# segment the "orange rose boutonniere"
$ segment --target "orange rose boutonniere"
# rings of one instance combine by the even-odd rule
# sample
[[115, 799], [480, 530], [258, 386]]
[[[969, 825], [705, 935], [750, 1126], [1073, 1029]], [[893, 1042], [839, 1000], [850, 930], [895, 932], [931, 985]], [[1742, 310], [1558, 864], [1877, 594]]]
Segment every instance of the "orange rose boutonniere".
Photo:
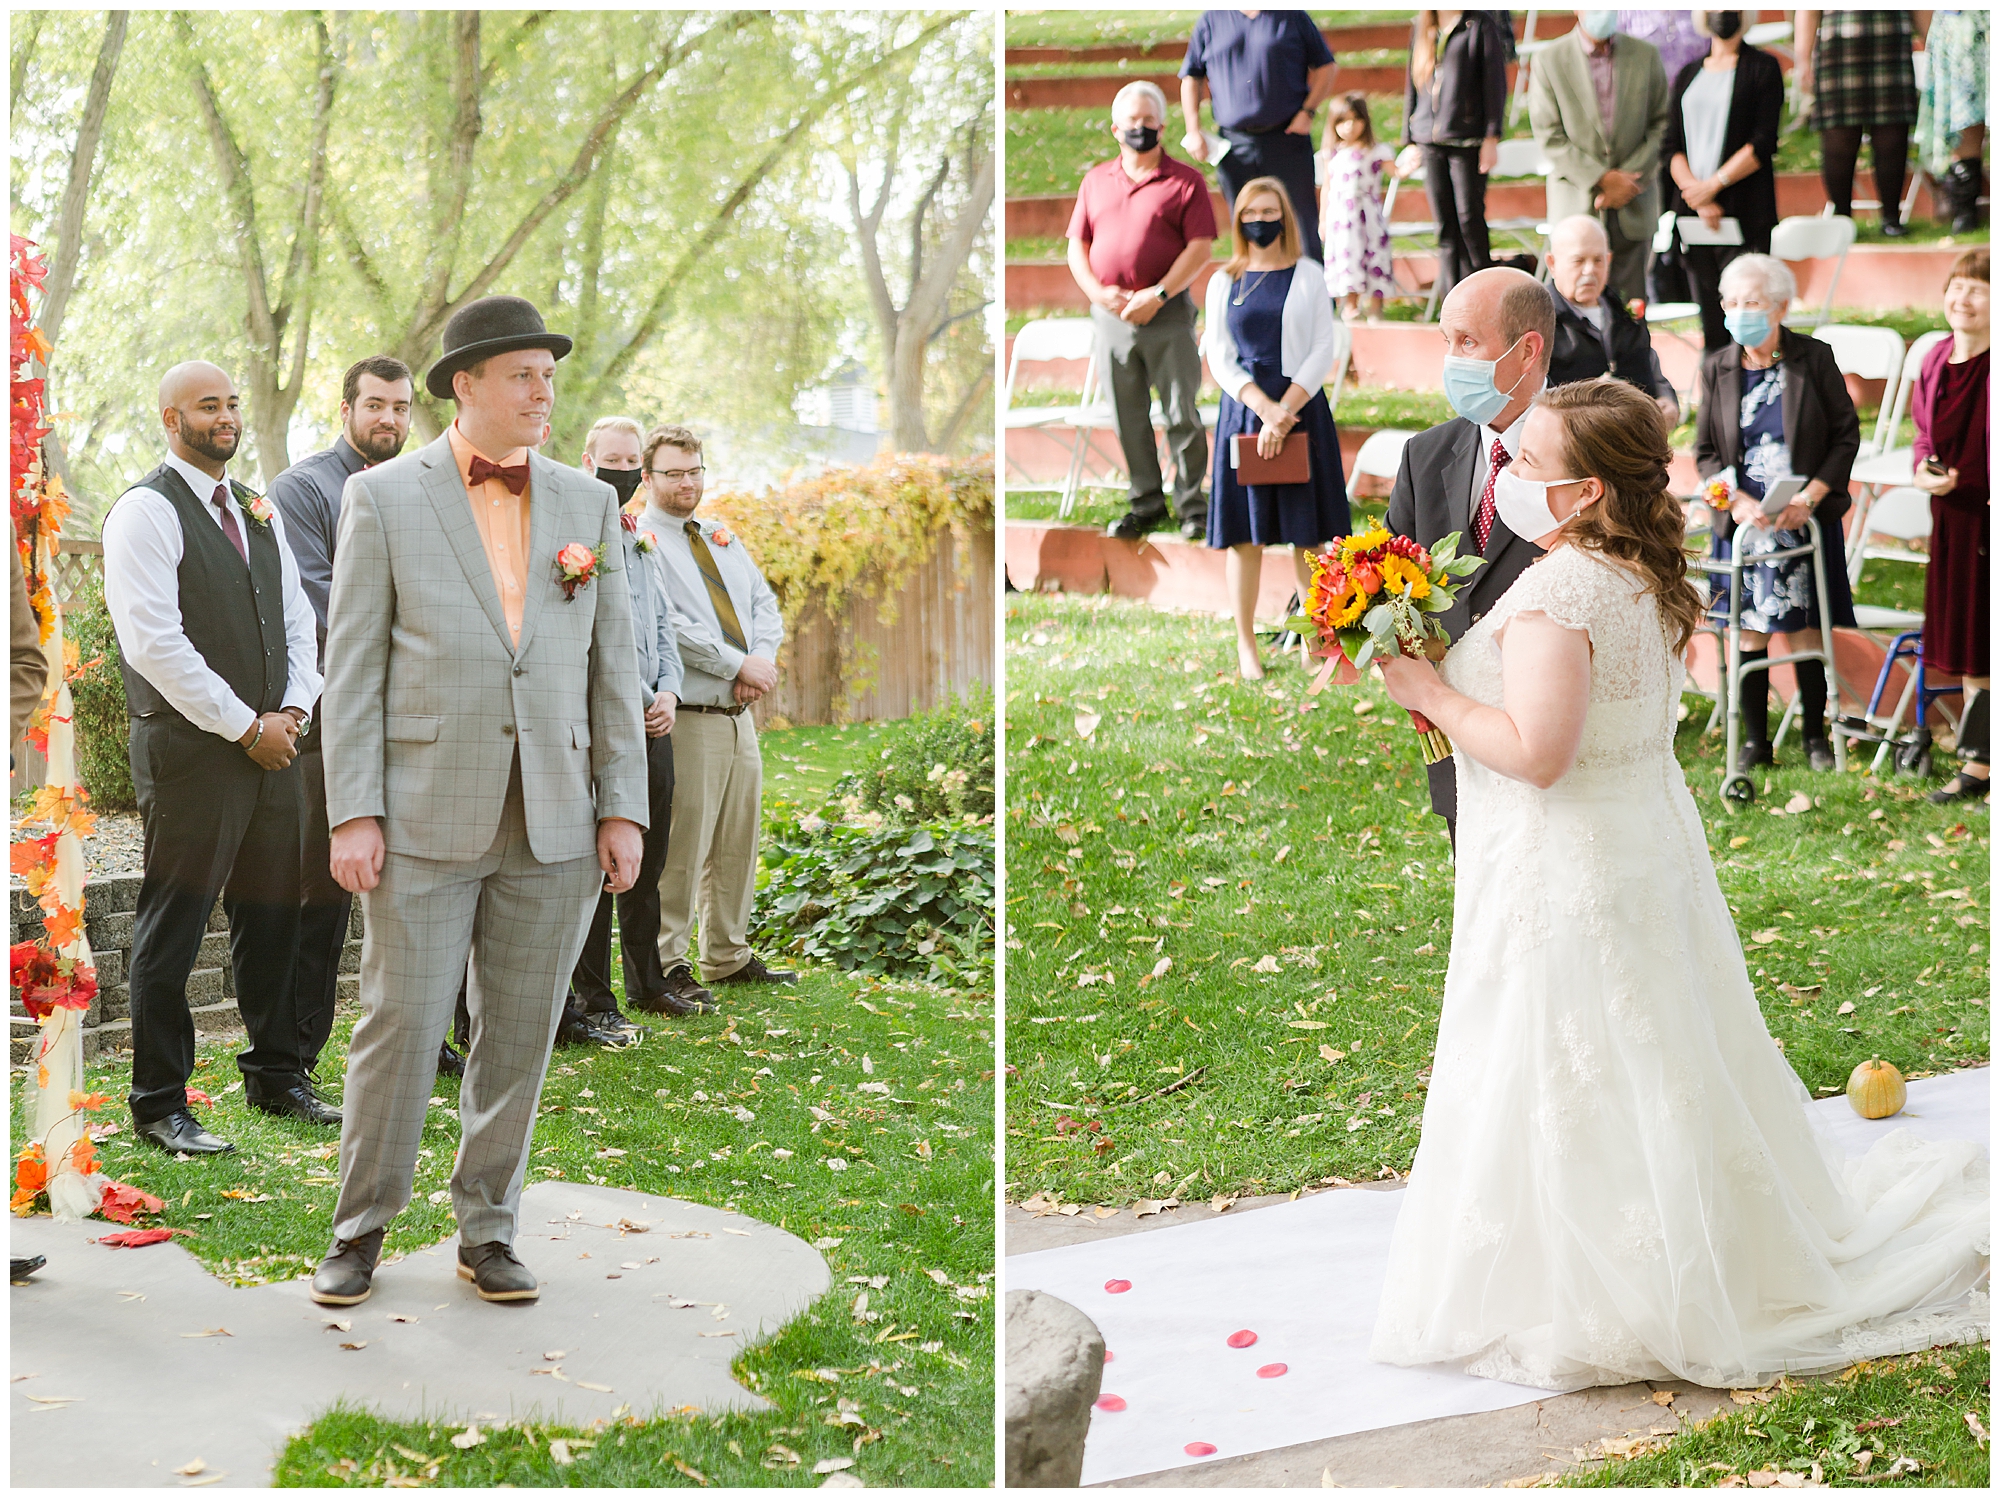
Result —
[[724, 527], [717, 524], [710, 533], [709, 539], [717, 546], [726, 547], [734, 543], [735, 537]]
[[566, 601], [573, 601], [579, 588], [589, 585], [595, 580], [598, 563], [596, 555], [590, 548], [580, 543], [573, 542], [564, 546], [557, 554], [556, 561], [560, 581]]

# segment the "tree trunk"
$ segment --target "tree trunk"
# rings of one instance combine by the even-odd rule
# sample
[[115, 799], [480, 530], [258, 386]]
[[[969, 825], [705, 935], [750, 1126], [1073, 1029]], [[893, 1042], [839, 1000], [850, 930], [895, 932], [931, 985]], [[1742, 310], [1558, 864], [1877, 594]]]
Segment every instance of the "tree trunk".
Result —
[[83, 223], [93, 175], [95, 158], [102, 134], [116, 70], [129, 25], [129, 12], [111, 12], [87, 93], [66, 188], [55, 231], [56, 253], [39, 310], [41, 330], [51, 344], [56, 343], [80, 262]]

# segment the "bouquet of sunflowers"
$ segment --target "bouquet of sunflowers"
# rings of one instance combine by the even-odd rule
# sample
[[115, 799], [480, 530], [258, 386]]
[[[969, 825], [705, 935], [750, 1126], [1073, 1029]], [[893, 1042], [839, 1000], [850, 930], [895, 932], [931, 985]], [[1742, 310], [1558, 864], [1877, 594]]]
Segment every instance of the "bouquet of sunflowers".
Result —
[[[1320, 654], [1332, 657], [1314, 690], [1344, 661], [1356, 674], [1378, 655], [1391, 652], [1440, 660], [1450, 644], [1444, 628], [1433, 616], [1447, 611], [1455, 600], [1460, 580], [1484, 563], [1482, 557], [1457, 555], [1459, 532], [1446, 536], [1431, 550], [1378, 526], [1362, 534], [1342, 538], [1331, 552], [1314, 555], [1311, 589], [1305, 614], [1290, 621], [1289, 628], [1320, 640]], [[1427, 764], [1439, 762], [1452, 752], [1448, 738], [1419, 714], [1410, 713]]]

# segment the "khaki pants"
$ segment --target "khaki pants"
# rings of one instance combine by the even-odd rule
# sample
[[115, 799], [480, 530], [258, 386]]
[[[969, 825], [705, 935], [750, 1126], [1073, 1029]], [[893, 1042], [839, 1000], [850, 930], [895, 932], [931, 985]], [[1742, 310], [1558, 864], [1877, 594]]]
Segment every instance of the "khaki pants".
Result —
[[659, 881], [661, 922], [658, 945], [663, 973], [686, 959], [690, 931], [699, 905], [701, 973], [707, 980], [729, 976], [750, 961], [749, 928], [754, 904], [762, 779], [761, 756], [751, 712], [731, 716], [680, 710], [675, 720], [672, 831]]

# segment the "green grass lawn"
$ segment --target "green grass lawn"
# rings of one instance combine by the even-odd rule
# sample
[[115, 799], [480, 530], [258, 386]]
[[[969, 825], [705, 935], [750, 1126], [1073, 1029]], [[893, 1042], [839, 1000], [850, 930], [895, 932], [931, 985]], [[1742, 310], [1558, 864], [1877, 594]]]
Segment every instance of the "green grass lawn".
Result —
[[[992, 1481], [992, 993], [846, 975], [819, 965], [795, 986], [720, 990], [721, 1013], [683, 1022], [641, 1015], [654, 1033], [632, 1050], [558, 1049], [550, 1068], [527, 1178], [584, 1181], [732, 1208], [825, 1246], [835, 1286], [807, 1312], [735, 1362], [736, 1376], [777, 1406], [773, 1413], [626, 1419], [590, 1427], [511, 1424], [468, 1452], [450, 1446], [450, 1425], [386, 1421], [354, 1408], [329, 1411], [285, 1448], [275, 1475], [286, 1485], [379, 1485], [400, 1473], [447, 1485], [817, 1485], [816, 1461], [847, 1456], [870, 1486], [986, 1485]], [[101, 1144], [106, 1172], [166, 1199], [163, 1224], [190, 1230], [181, 1242], [222, 1279], [245, 1286], [307, 1276], [326, 1249], [336, 1188], [336, 1133], [267, 1117], [244, 1104], [229, 1042], [202, 1044], [193, 1084], [217, 1099], [200, 1115], [238, 1150], [216, 1160], [180, 1162], [132, 1142], [129, 1124]], [[877, 744], [895, 724], [764, 733], [767, 818], [821, 805], [838, 775], [879, 759]], [[384, 1254], [402, 1254], [449, 1238], [455, 1230], [445, 1190], [457, 1145], [458, 1080], [438, 1077], [411, 1203], [391, 1229]], [[355, 1015], [344, 1012], [320, 1070], [336, 1096]], [[122, 1098], [130, 1066], [113, 1058], [90, 1069], [88, 1087]], [[550, 1436], [595, 1441], [562, 1467], [548, 1453]], [[868, 1284], [873, 1319], [858, 1324], [850, 1312], [857, 1279]], [[864, 1425], [839, 1425], [838, 1399], [859, 1402]]]
[[[1291, 663], [1256, 685], [1236, 680], [1227, 624], [1160, 613], [1124, 599], [1015, 596], [1009, 601], [1008, 1192], [1116, 1204], [1147, 1196], [1277, 1191], [1407, 1169], [1414, 1150], [1450, 943], [1451, 863], [1406, 723], [1374, 684], [1304, 698], [1305, 674]], [[1920, 1075], [1986, 1058], [1987, 811], [1930, 807], [1919, 784], [1805, 773], [1793, 741], [1753, 810], [1732, 815], [1719, 804], [1720, 742], [1699, 737], [1707, 704], [1693, 697], [1679, 744], [1770, 1026], [1808, 1086], [1823, 1095], [1872, 1053]], [[1801, 789], [1817, 800], [1804, 815], [1771, 814]], [[1077, 736], [1079, 714], [1098, 720], [1089, 741]], [[1058, 1128], [1064, 1115], [1100, 1130]]]
[[1916, 1355], [1861, 1364], [1828, 1380], [1785, 1384], [1771, 1391], [1745, 1391], [1748, 1403], [1631, 1458], [1606, 1460], [1599, 1468], [1565, 1476], [1559, 1485], [1578, 1487], [1713, 1487], [1734, 1476], [1733, 1486], [1744, 1486], [1747, 1474], [1785, 1472], [1837, 1487], [1875, 1485], [1902, 1463], [1917, 1463], [1887, 1479], [1908, 1485], [1985, 1489], [1990, 1482], [1990, 1456], [1967, 1422], [1975, 1419], [1983, 1431], [1991, 1419], [1989, 1349], [1983, 1345], [1937, 1349]]
[[[1039, 46], [1076, 47], [1118, 44], [1145, 46], [1186, 39], [1201, 12], [1197, 10], [1172, 11], [1060, 10], [1008, 10], [1005, 22], [1005, 45], [1009, 47]], [[1396, 11], [1312, 9], [1309, 13], [1322, 28], [1400, 23], [1409, 24], [1415, 12]]]

